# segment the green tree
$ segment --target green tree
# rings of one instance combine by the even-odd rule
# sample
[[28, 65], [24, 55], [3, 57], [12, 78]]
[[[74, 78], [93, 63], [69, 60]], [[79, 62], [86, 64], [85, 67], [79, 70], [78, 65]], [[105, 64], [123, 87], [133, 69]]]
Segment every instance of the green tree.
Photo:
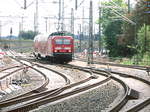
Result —
[[150, 26], [146, 26], [144, 23], [143, 28], [142, 26], [138, 33], [138, 45], [139, 47], [138, 52], [143, 55], [144, 53], [149, 52], [150, 52], [149, 47], [150, 49]]
[[[126, 56], [127, 54], [128, 53], [124, 51], [126, 51], [130, 52], [129, 49], [130, 48], [128, 48], [123, 44], [122, 46], [119, 42], [120, 39], [118, 39], [122, 37], [118, 35], [121, 35], [123, 33], [123, 29], [122, 28], [123, 24], [123, 20], [117, 20], [121, 18], [120, 17], [117, 13], [116, 15], [116, 11], [120, 14], [122, 15], [127, 11], [126, 8], [127, 7], [123, 0], [111, 0], [114, 2], [104, 2], [103, 1], [102, 6], [110, 7], [110, 6], [113, 8], [103, 8], [103, 11], [102, 18], [98, 21], [102, 23], [103, 31], [103, 33], [105, 36], [106, 47], [109, 51], [109, 56]], [[121, 8], [116, 8], [114, 7], [118, 6]]]
[[19, 33], [19, 37], [20, 37], [24, 39], [32, 39], [32, 41], [37, 34], [38, 36], [38, 32], [30, 31], [31, 30], [27, 31], [22, 31]]
[[[136, 49], [136, 52], [133, 53], [136, 54], [134, 53], [138, 54], [141, 53], [141, 56], [144, 52], [145, 46], [144, 40], [143, 42], [144, 36], [144, 26], [145, 28], [144, 24], [149, 25], [150, 25], [150, 14], [146, 13], [146, 12], [150, 11], [150, 7], [149, 9], [146, 5], [146, 0], [137, 0], [137, 2], [134, 9], [132, 10], [130, 14], [126, 14], [127, 17], [132, 20], [136, 23], [136, 25], [132, 25], [128, 23], [125, 23], [123, 27], [124, 31], [124, 37], [126, 41], [125, 42], [128, 47], [129, 45], [129, 48], [134, 49], [134, 52]], [[136, 36], [138, 32], [138, 38], [137, 40]], [[148, 50], [150, 47], [148, 46], [147, 47]]]

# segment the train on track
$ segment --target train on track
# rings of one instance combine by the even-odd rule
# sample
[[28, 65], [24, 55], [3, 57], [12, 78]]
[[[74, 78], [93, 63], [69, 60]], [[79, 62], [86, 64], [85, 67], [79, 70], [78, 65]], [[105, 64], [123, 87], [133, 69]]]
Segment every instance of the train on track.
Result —
[[74, 52], [74, 41], [73, 37], [70, 33], [66, 32], [62, 31], [64, 32], [55, 32], [49, 35], [41, 35], [43, 34], [37, 35], [34, 39], [34, 54], [36, 58], [40, 58], [42, 57], [50, 59], [51, 61], [55, 61], [60, 62], [67, 63], [71, 61], [72, 61], [72, 57]]

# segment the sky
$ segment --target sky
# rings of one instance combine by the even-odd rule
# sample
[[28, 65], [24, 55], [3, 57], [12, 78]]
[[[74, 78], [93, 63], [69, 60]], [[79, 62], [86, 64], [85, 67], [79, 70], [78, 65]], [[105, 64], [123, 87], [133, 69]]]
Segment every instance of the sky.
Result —
[[[1, 36], [5, 36], [10, 35], [10, 31], [11, 27], [13, 31], [13, 35], [17, 36], [19, 32], [19, 29], [22, 29], [26, 31], [30, 30], [34, 30], [34, 15], [36, 7], [35, 2], [37, 0], [27, 0], [27, 8], [25, 11], [22, 7], [24, 6], [24, 0], [0, 0], [0, 34]], [[58, 20], [53, 18], [58, 18], [59, 6], [58, 1], [59, 3], [59, 0], [38, 0], [39, 4], [38, 11], [39, 9], [38, 28], [39, 32], [44, 33], [46, 33], [46, 21], [45, 17], [52, 17], [52, 18], [47, 20], [47, 33], [50, 33], [56, 31]], [[90, 0], [78, 0], [78, 4], [79, 4], [83, 1], [84, 1], [78, 9], [74, 11], [74, 14], [76, 18], [81, 18], [83, 15], [83, 8], [84, 6], [84, 12], [85, 10], [84, 17], [87, 18], [89, 17], [89, 6]], [[65, 16], [66, 18], [70, 18], [71, 16], [71, 8], [74, 8], [75, 6], [75, 0], [64, 0], [65, 8], [64, 13], [65, 11]], [[97, 19], [98, 17], [98, 0], [93, 0], [93, 18], [94, 24]], [[79, 29], [80, 25], [83, 21], [78, 19], [76, 19], [74, 25], [75, 23], [75, 33], [79, 32]], [[69, 19], [64, 21], [66, 30], [70, 30], [70, 26], [71, 20]], [[98, 27], [95, 23], [94, 25], [94, 32], [96, 32], [98, 31]], [[86, 28], [88, 25], [88, 20], [86, 19], [84, 21], [84, 25]], [[131, 5], [134, 1], [135, 0], [131, 0]], [[56, 1], [57, 3], [54, 4], [53, 1]], [[85, 30], [89, 30], [87, 29], [85, 28]], [[23, 20], [22, 18], [23, 16]]]

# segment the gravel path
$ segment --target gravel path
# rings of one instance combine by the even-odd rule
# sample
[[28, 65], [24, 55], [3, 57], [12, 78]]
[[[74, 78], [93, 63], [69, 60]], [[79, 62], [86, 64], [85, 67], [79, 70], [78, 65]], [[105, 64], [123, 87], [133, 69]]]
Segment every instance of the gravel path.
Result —
[[48, 104], [44, 106], [42, 106], [38, 109], [31, 111], [32, 112], [100, 112], [105, 109], [115, 100], [118, 95], [119, 87], [112, 81], [111, 80], [108, 84], [102, 85], [102, 86], [95, 89], [93, 89], [89, 91], [73, 97], [71, 97], [60, 102], [55, 102], [51, 104]]

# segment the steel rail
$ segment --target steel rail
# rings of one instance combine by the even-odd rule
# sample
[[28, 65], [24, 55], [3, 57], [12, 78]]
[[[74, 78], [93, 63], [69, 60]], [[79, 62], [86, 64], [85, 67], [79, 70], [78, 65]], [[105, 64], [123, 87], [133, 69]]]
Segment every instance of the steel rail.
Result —
[[90, 78], [92, 77], [90, 77], [86, 79], [76, 83], [74, 83], [70, 85], [66, 85], [65, 87], [59, 88], [52, 90], [46, 91], [32, 95], [25, 97], [23, 97], [9, 101], [8, 99], [8, 101], [0, 102], [0, 107], [5, 107], [16, 104], [27, 101], [32, 100], [36, 98], [40, 98], [38, 97], [49, 95], [49, 97], [55, 96], [62, 92], [63, 88], [65, 91], [65, 89], [69, 89], [70, 88], [84, 83], [92, 79]]
[[141, 102], [137, 104], [129, 109], [125, 110], [127, 112], [137, 112], [144, 108], [145, 107], [150, 104], [150, 97]]
[[[44, 88], [48, 85], [49, 81], [49, 80], [45, 74], [37, 69], [36, 69], [33, 67], [23, 63], [22, 62], [18, 60], [13, 57], [10, 58], [12, 58], [19, 62], [23, 65], [25, 65], [25, 66], [34, 70], [41, 74], [42, 74], [43, 78], [44, 76], [45, 83], [44, 83], [39, 87], [27, 92], [25, 92], [25, 93], [15, 97], [5, 100], [6, 102], [9, 101], [22, 97], [26, 95], [28, 95], [32, 93], [38, 92], [39, 91], [43, 88]], [[6, 77], [12, 74], [12, 72], [0, 78], [1, 79]], [[20, 70], [25, 69], [23, 68], [25, 67], [21, 68], [17, 70], [13, 71], [13, 73], [14, 73]], [[5, 102], [3, 101], [1, 102], [0, 103]]]
[[[76, 88], [78, 89], [73, 90], [70, 92], [69, 92], [55, 96], [50, 98], [50, 97], [43, 98], [39, 100], [38, 99], [35, 103], [35, 101], [31, 103], [18, 107], [8, 111], [8, 112], [19, 111], [28, 111], [32, 109], [36, 108], [41, 105], [48, 104], [46, 103], [55, 102], [53, 101], [59, 100], [63, 98], [70, 97], [68, 96], [74, 95], [78, 93], [82, 92], [95, 87], [100, 86], [100, 85], [105, 83], [109, 81], [110, 79], [110, 77], [105, 79], [104, 80], [97, 83], [85, 86], [81, 88]], [[69, 85], [68, 86], [69, 88]]]
[[87, 70], [87, 69], [94, 73], [96, 73], [100, 72], [101, 74], [101, 75], [105, 76], [109, 76], [108, 75], [114, 80], [118, 82], [124, 87], [125, 93], [124, 97], [120, 100], [118, 104], [115, 104], [117, 105], [110, 109], [111, 112], [115, 111], [119, 111], [128, 101], [129, 100], [128, 95], [130, 91], [130, 88], [121, 80], [111, 75], [111, 73], [107, 71], [93, 68], [86, 67], [82, 67], [74, 65], [69, 64], [65, 65], [57, 64], [60, 66], [71, 68], [78, 69], [82, 69]]
[[21, 67], [22, 65], [19, 66], [19, 65], [15, 66], [14, 66], [2, 69], [0, 71], [1, 72], [11, 69]]
[[[112, 112], [116, 112], [120, 110], [128, 101], [129, 99], [128, 95], [130, 91], [130, 89], [128, 85], [126, 84], [121, 80], [111, 75], [111, 72], [103, 70], [93, 68], [85, 67], [83, 68], [89, 69], [93, 72], [95, 73], [100, 72], [104, 72], [105, 74], [103, 74], [105, 77], [106, 74], [107, 73], [110, 77], [112, 79], [120, 83], [123, 87], [125, 91], [125, 94], [122, 99], [121, 98], [117, 104], [114, 104], [116, 105], [107, 111]], [[72, 67], [78, 67], [80, 66], [72, 65]]]
[[[99, 64], [108, 65], [122, 67], [131, 68], [136, 69], [143, 70], [147, 71], [150, 70], [150, 66], [146, 66], [132, 65], [128, 65], [118, 64], [107, 62], [103, 62], [93, 61], [94, 64]], [[77, 60], [85, 62], [87, 61], [85, 59], [77, 58], [79, 59], [75, 59], [73, 60]]]
[[[1, 80], [17, 72], [24, 69], [25, 68], [18, 68], [18, 69], [11, 72], [1, 77], [0, 76], [0, 80]], [[15, 68], [17, 67], [13, 67], [9, 68], [10, 69]], [[7, 69], [7, 70], [8, 70], [8, 69]]]
[[[145, 107], [149, 104], [150, 104], [150, 98], [146, 98], [143, 102], [141, 102], [134, 106], [129, 109], [126, 110], [126, 112], [135, 112], [139, 111]], [[135, 79], [140, 81], [146, 84], [150, 85], [150, 82], [144, 79], [140, 78], [136, 76], [132, 76], [124, 73], [120, 73], [113, 71], [110, 72], [116, 74], [117, 74], [121, 76], [122, 77], [127, 77]]]
[[[48, 84], [49, 80], [46, 76], [45, 74], [31, 66], [25, 64], [19, 60], [13, 57], [11, 58], [16, 59], [14, 60], [18, 61], [22, 64], [27, 66], [33, 69], [43, 75], [46, 81], [45, 80], [45, 84], [44, 84], [40, 87], [31, 91], [18, 96], [4, 101], [0, 102], [0, 105], [3, 106], [4, 106], [5, 103], [5, 107], [8, 103], [8, 105], [12, 104], [9, 102], [13, 102], [14, 100], [14, 102], [18, 100], [19, 99], [21, 103], [21, 99], [25, 99], [24, 96], [29, 94], [35, 91], [37, 91], [44, 87]], [[64, 78], [66, 82], [66, 86], [68, 84], [70, 84], [70, 80], [66, 77], [65, 76], [65, 75], [60, 73], [56, 71], [42, 66], [38, 65], [39, 66], [42, 68], [44, 68], [52, 71], [58, 74]], [[52, 89], [52, 93], [54, 91], [57, 91], [57, 89], [53, 90]], [[35, 97], [37, 96], [39, 95], [35, 95]], [[30, 97], [31, 96], [27, 97], [30, 98]]]
[[[79, 82], [72, 84], [60, 89], [58, 89], [58, 91], [56, 89], [56, 92], [60, 93], [59, 92], [60, 91], [64, 91], [65, 89], [69, 89], [70, 88], [78, 85], [86, 82], [92, 79], [93, 77], [92, 76], [92, 72], [88, 70], [82, 70], [88, 72], [91, 74], [91, 77], [88, 78]], [[42, 66], [38, 64], [34, 64], [34, 65], [38, 65], [37, 66], [45, 68], [45, 67]], [[7, 105], [8, 102], [5, 102], [7, 103], [0, 105], [2, 106]], [[49, 69], [48, 67], [47, 69]], [[57, 74], [57, 71], [56, 72]], [[54, 91], [54, 93], [55, 93], [55, 92]], [[43, 98], [42, 97], [42, 99], [43, 99]], [[10, 104], [9, 103], [9, 105], [10, 105]]]
[[[71, 68], [77, 69], [90, 69], [90, 71], [94, 72], [92, 73], [97, 73], [97, 71], [101, 72], [101, 74], [104, 74], [102, 75], [107, 76], [108, 73], [110, 75], [112, 79], [118, 82], [124, 87], [125, 93], [124, 97], [119, 101], [120, 102], [116, 104], [113, 108], [109, 109], [109, 111], [113, 112], [114, 111], [118, 111], [128, 102], [129, 98], [129, 93], [131, 89], [121, 80], [113, 76], [111, 76], [112, 75], [110, 74], [115, 72], [111, 72], [111, 73], [107, 71], [98, 69], [98, 70], [94, 68], [85, 67], [81, 67], [79, 68], [79, 66], [71, 65], [67, 64], [69, 65], [63, 65], [57, 64], [60, 66]], [[115, 74], [118, 74], [116, 71]]]
[[23, 65], [24, 65], [31, 68], [41, 74], [42, 74], [45, 80], [45, 83], [40, 87], [36, 89], [36, 91], [40, 90], [42, 88], [46, 87], [48, 85], [49, 81], [49, 79], [44, 73], [37, 69], [32, 66], [26, 64], [22, 62], [20, 62], [22, 61], [13, 57], [10, 57], [17, 61]]
[[[63, 91], [67, 89], [71, 88], [80, 84], [82, 84], [92, 79], [92, 77], [90, 77], [86, 79], [76, 83], [70, 85], [66, 85], [66, 86], [62, 88], [58, 88], [55, 92], [54, 90], [53, 93], [46, 92], [45, 94], [45, 92], [37, 94], [38, 95], [34, 96], [33, 97], [39, 97], [41, 94], [43, 96], [44, 95], [48, 93], [50, 93], [46, 96], [49, 97], [51, 97], [58, 94]], [[2, 107], [8, 106], [12, 104], [13, 104], [13, 102], [9, 103], [11, 102], [4, 102], [6, 103], [2, 103], [0, 106], [4, 106]], [[23, 98], [25, 100], [34, 99], [31, 97], [33, 96], [30, 96], [29, 97]], [[18, 103], [19, 100], [19, 103], [22, 99], [18, 99], [17, 101], [13, 101]], [[44, 97], [40, 98], [43, 99], [43, 98]], [[40, 66], [41, 66], [41, 65], [40, 64]], [[89, 72], [89, 71], [88, 70], [88, 72]]]
[[[102, 64], [109, 65], [107, 64], [114, 66], [124, 67], [136, 69], [145, 70], [149, 69], [149, 67], [139, 66], [125, 65], [116, 64], [108, 63], [99, 63]], [[119, 104], [120, 103], [118, 103], [116, 107], [115, 105], [112, 109], [108, 109], [113, 112], [114, 110], [117, 111], [115, 110], [119, 110], [123, 107], [123, 103], [126, 104], [129, 99], [127, 98], [129, 97], [124, 97], [125, 100], [121, 100], [121, 102], [124, 102]], [[144, 104], [146, 105], [150, 103], [150, 100], [149, 102], [150, 99], [148, 99], [142, 102], [145, 104], [139, 103], [141, 104], [137, 104], [141, 106], [139, 106], [140, 109], [144, 108]], [[124, 76], [121, 72], [122, 76], [127, 77], [133, 77], [135, 76], [131, 76], [127, 74], [124, 74]], [[137, 77], [137, 79], [143, 80], [143, 82], [148, 83], [146, 82], [150, 83], [150, 82], [147, 81], [143, 79]], [[128, 89], [128, 93], [130, 89], [127, 87]], [[117, 73], [115, 72], [111, 71], [113, 72], [111, 73]], [[118, 106], [118, 104], [119, 105], [119, 109]], [[114, 75], [113, 77], [115, 78]], [[132, 107], [135, 108], [137, 107]], [[99, 64], [98, 62], [97, 64]]]
[[[28, 97], [22, 97], [27, 94], [29, 93], [27, 93], [23, 94], [17, 97], [15, 97], [11, 99], [10, 99], [0, 102], [0, 106], [4, 106], [2, 107], [8, 106], [12, 104], [15, 104], [19, 102], [19, 103], [22, 102], [24, 101], [22, 100], [27, 101], [29, 99], [34, 98], [32, 97], [36, 98], [40, 96], [41, 95], [47, 94], [53, 92], [56, 94], [58, 89], [59, 89], [58, 87], [57, 89], [51, 90], [47, 92], [34, 95], [26, 96]], [[16, 60], [27, 66], [33, 69], [41, 74], [45, 77], [45, 80], [47, 80], [45, 84], [38, 88], [29, 92], [30, 93], [34, 91], [37, 91], [44, 87], [48, 84], [49, 80], [50, 79], [47, 79], [46, 75], [44, 73], [33, 67], [25, 64], [23, 63], [19, 60]], [[63, 74], [61, 73], [46, 67], [39, 65], [35, 64], [39, 67], [44, 68], [48, 70], [52, 71], [58, 74], [64, 78], [66, 82], [66, 86], [68, 84], [70, 84], [70, 80]]]
[[[102, 75], [106, 75], [106, 72], [108, 74], [112, 77], [111, 78], [115, 80], [121, 84], [123, 85], [121, 86], [123, 86], [125, 91], [125, 95], [124, 95], [123, 99], [121, 99], [119, 103], [115, 106], [114, 105], [114, 109], [113, 107], [110, 111], [115, 111], [119, 110], [126, 104], [129, 99], [128, 98], [128, 94], [130, 89], [124, 82], [119, 79], [118, 79], [113, 76], [111, 76], [111, 73], [107, 72], [109, 71], [99, 70], [101, 72], [105, 72], [105, 74]], [[73, 66], [72, 64], [71, 68], [73, 68], [78, 69], [76, 68], [81, 69], [84, 69], [82, 68], [87, 69], [89, 69], [93, 71], [91, 72], [97, 71], [91, 68], [85, 67], [81, 67], [79, 68], [79, 66]], [[66, 66], [66, 65], [65, 64], [65, 66]], [[110, 78], [110, 77], [109, 76], [109, 78]]]
[[[112, 79], [117, 80], [125, 86], [122, 87], [126, 87], [124, 89], [126, 90], [126, 94], [120, 102], [110, 109], [108, 111], [112, 112], [117, 111], [118, 111], [127, 103], [130, 98], [128, 97], [129, 93], [131, 90], [123, 81], [119, 79], [114, 76], [111, 76]], [[134, 106], [127, 110], [127, 112], [133, 112], [131, 111], [136, 112], [142, 109], [149, 104], [150, 104], [150, 98], [147, 98], [147, 99], [140, 103]], [[150, 81], [148, 81], [144, 79], [140, 78], [136, 76], [128, 75], [130, 74], [121, 73], [114, 71], [108, 71], [111, 73], [120, 75], [122, 77], [126, 77], [135, 79], [143, 82], [149, 85], [150, 85]], [[93, 68], [85, 67], [85, 68], [93, 70], [95, 70], [95, 68]], [[97, 69], [100, 71], [104, 71], [105, 70]], [[108, 72], [107, 70], [106, 73]], [[74, 66], [73, 64], [72, 66]], [[76, 65], [75, 67], [77, 67]]]
[[[44, 75], [45, 75], [45, 74], [38, 70], [30, 66], [28, 66], [28, 67], [33, 69], [44, 76], [44, 77], [45, 81], [45, 83], [44, 83], [39, 87], [32, 90], [24, 93], [24, 94], [18, 96], [5, 100], [1, 102], [0, 103], [2, 103], [6, 101], [10, 101], [24, 96], [28, 95], [32, 93], [36, 93], [34, 92], [38, 91], [42, 88], [47, 87], [45, 86], [49, 83], [49, 79], [45, 76]], [[25, 68], [20, 68], [20, 69], [13, 71], [13, 73], [18, 72], [20, 70], [24, 69]], [[8, 74], [6, 75], [8, 76], [12, 74], [12, 72]], [[6, 77], [5, 75], [4, 77]]]

